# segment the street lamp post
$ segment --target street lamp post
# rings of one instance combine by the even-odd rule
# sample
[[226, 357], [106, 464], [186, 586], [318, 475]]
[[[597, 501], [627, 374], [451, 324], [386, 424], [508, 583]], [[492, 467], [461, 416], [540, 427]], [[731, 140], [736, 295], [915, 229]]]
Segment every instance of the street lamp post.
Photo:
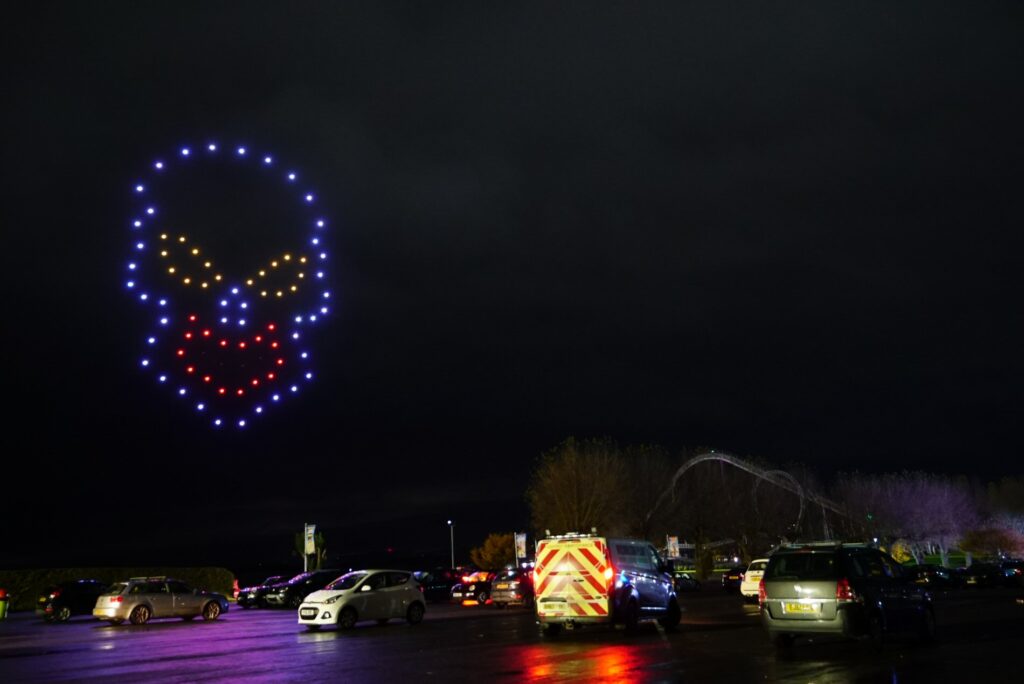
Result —
[[451, 564], [450, 567], [453, 568], [455, 567], [454, 558], [454, 525], [453, 521], [449, 519], [447, 523], [449, 527], [450, 531]]

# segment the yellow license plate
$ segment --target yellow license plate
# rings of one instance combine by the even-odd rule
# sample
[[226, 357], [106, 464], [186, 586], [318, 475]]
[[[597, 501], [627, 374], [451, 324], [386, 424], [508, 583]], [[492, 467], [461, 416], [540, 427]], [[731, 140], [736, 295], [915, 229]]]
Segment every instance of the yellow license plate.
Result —
[[506, 589], [508, 588], [508, 584], [504, 583], [500, 583], [496, 585], [497, 590], [498, 589]]
[[816, 603], [784, 603], [784, 611], [787, 613], [810, 614], [818, 613], [820, 609], [820, 605]]

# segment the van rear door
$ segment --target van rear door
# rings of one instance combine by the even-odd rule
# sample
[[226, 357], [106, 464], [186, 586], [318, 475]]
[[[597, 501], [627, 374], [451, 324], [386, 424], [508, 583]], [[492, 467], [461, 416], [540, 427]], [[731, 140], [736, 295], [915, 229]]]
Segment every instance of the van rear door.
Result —
[[606, 539], [596, 537], [581, 537], [577, 538], [541, 540], [538, 545], [535, 572], [535, 588], [537, 615], [548, 621], [567, 621], [580, 618], [607, 619], [610, 611], [609, 592], [613, 577], [613, 571], [608, 556]]

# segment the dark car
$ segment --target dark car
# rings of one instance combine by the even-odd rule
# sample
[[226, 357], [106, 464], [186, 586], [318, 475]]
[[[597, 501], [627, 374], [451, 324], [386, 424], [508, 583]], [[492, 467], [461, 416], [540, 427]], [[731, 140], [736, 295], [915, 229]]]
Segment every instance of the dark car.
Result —
[[99, 596], [105, 593], [108, 584], [92, 579], [81, 579], [62, 582], [47, 589], [37, 600], [36, 610], [41, 613], [46, 621], [53, 622], [65, 622], [75, 615], [91, 615], [93, 609]]
[[461, 574], [458, 569], [442, 568], [437, 568], [427, 571], [417, 571], [412, 574], [420, 586], [426, 601], [431, 602], [450, 602], [452, 587], [461, 581]]
[[927, 564], [912, 566], [905, 566], [905, 570], [916, 584], [929, 587], [943, 589], [953, 588], [959, 585], [959, 578], [947, 568], [941, 565]]
[[465, 605], [485, 605], [490, 600], [491, 588], [494, 573], [486, 571], [473, 571], [463, 576], [460, 583], [453, 586], [451, 593], [451, 602]]
[[673, 577], [676, 593], [701, 590], [701, 582], [690, 572], [686, 568], [687, 566], [692, 567], [693, 562], [678, 558], [672, 558], [665, 561]]
[[722, 586], [727, 592], [734, 593], [738, 593], [746, 572], [746, 566], [734, 566], [726, 570], [722, 576]]
[[496, 574], [491, 583], [491, 600], [496, 607], [503, 608], [509, 605], [520, 605], [529, 607], [533, 605], [534, 599], [534, 593], [532, 577], [532, 572], [521, 568], [508, 568]]
[[759, 588], [759, 597], [763, 624], [779, 646], [790, 646], [797, 635], [828, 634], [850, 637], [868, 636], [880, 642], [891, 633], [912, 633], [929, 642], [935, 636], [935, 619], [930, 591], [914, 582], [914, 576], [888, 555], [865, 544], [836, 544], [832, 542], [781, 547], [772, 554]]
[[267, 606], [278, 607], [298, 608], [307, 595], [324, 588], [335, 579], [341, 576], [343, 572], [337, 569], [327, 569], [303, 573], [294, 577], [287, 582], [271, 586], [264, 596]]
[[961, 581], [963, 586], [973, 588], [1003, 586], [1006, 580], [1006, 575], [1002, 568], [998, 565], [994, 563], [973, 563], [972, 565], [964, 569], [961, 574]]
[[1001, 562], [1000, 566], [1003, 571], [1005, 579], [1004, 580], [1005, 584], [1012, 587], [1017, 587], [1024, 586], [1024, 560], [1010, 559]]
[[242, 608], [246, 609], [254, 607], [261, 608], [266, 607], [265, 596], [272, 587], [283, 583], [290, 579], [286, 576], [282, 575], [280, 576], [271, 576], [267, 578], [262, 582], [256, 585], [244, 588], [240, 590], [237, 598], [237, 605]]

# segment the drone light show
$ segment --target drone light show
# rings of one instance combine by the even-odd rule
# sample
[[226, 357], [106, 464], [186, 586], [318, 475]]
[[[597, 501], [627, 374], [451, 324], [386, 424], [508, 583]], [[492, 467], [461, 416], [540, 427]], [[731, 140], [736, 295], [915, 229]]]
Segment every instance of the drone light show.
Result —
[[[318, 208], [318, 194], [301, 180], [301, 173], [280, 164], [275, 156], [245, 146], [211, 143], [181, 147], [174, 153], [154, 159], [145, 173], [132, 180], [129, 186], [133, 210], [128, 222], [131, 239], [124, 286], [149, 315], [150, 326], [140, 336], [139, 368], [167, 390], [168, 400], [187, 403], [196, 416], [217, 430], [231, 425], [243, 430], [272, 407], [294, 399], [315, 377], [310, 337], [330, 312], [332, 297], [325, 275], [327, 256], [323, 242], [328, 221]], [[260, 249], [260, 236], [243, 234], [245, 248], [228, 255], [213, 247], [226, 225], [197, 213], [189, 200], [169, 189], [172, 182], [188, 190], [192, 178], [197, 191], [207, 185], [211, 166], [216, 174], [247, 174], [255, 180], [258, 196], [275, 188], [284, 191], [290, 207], [283, 228], [287, 247]], [[240, 255], [261, 254], [242, 269], [225, 265], [228, 256]], [[235, 194], [224, 199], [226, 204], [245, 202]], [[245, 231], [247, 224], [243, 221], [233, 229]]]

